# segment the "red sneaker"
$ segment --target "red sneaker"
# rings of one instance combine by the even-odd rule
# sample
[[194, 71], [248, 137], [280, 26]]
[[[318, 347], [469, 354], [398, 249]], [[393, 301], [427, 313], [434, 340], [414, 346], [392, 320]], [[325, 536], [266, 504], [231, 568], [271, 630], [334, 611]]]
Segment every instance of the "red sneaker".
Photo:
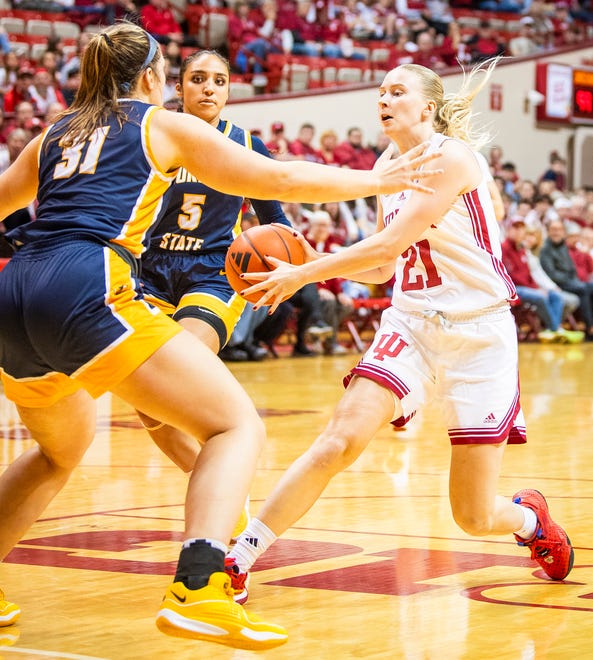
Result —
[[231, 579], [231, 586], [234, 592], [233, 598], [235, 602], [241, 605], [247, 601], [248, 597], [249, 572], [241, 573], [233, 557], [225, 557], [225, 572]]
[[566, 578], [572, 569], [574, 560], [574, 552], [569, 539], [564, 530], [551, 519], [545, 498], [539, 491], [532, 489], [524, 489], [517, 492], [513, 497], [513, 501], [517, 504], [528, 507], [534, 511], [537, 517], [538, 523], [535, 534], [528, 540], [523, 539], [515, 534], [515, 538], [520, 546], [525, 546], [531, 549], [531, 558], [538, 563], [549, 577], [555, 580], [562, 580]]

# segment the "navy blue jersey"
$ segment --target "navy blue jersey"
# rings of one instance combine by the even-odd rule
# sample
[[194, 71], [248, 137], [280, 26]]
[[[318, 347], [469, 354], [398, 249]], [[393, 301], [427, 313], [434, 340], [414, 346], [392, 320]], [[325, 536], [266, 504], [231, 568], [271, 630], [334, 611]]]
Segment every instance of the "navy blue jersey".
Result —
[[85, 141], [66, 148], [61, 147], [58, 141], [50, 138], [63, 133], [70, 118], [64, 118], [48, 129], [41, 142], [39, 156], [39, 178], [37, 219], [10, 232], [8, 236], [17, 246], [59, 235], [88, 235], [102, 241], [120, 245], [137, 257], [147, 248], [152, 227], [156, 221], [163, 202], [163, 196], [178, 172], [163, 172], [153, 159], [149, 137], [149, 124], [155, 112], [164, 110], [139, 101], [126, 99], [121, 102], [128, 117], [121, 128], [113, 115]]
[[[167, 201], [157, 225], [153, 232], [150, 247], [169, 251], [193, 253], [216, 251], [226, 251], [234, 238], [240, 233], [241, 213], [244, 198], [216, 191], [202, 183], [182, 167], [177, 174], [174, 184], [166, 196]], [[230, 139], [246, 147], [269, 157], [269, 152], [262, 141], [248, 132], [226, 120], [220, 120], [217, 129]], [[277, 201], [252, 200], [250, 200], [261, 223], [278, 222], [284, 224], [289, 224], [280, 205]]]

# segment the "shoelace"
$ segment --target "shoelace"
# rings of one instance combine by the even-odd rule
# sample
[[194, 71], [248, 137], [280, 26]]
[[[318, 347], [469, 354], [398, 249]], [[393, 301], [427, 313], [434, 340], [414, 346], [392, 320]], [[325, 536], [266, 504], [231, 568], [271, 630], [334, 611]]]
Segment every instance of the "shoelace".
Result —
[[235, 564], [226, 564], [225, 567], [226, 570], [230, 569], [233, 573], [233, 579], [235, 580], [236, 584], [239, 588], [238, 590], [242, 590], [245, 584], [247, 575], [246, 573], [241, 573], [238, 566]]

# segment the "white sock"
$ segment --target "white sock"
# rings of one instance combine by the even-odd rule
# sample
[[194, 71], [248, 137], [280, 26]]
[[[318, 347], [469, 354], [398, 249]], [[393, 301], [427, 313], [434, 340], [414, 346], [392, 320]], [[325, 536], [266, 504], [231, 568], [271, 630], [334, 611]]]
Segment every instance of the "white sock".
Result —
[[522, 510], [524, 517], [524, 522], [522, 528], [516, 531], [515, 534], [523, 539], [528, 540], [534, 536], [538, 523], [536, 514], [531, 508], [517, 504], [514, 504]]
[[230, 554], [234, 559], [241, 573], [249, 571], [257, 559], [270, 547], [277, 537], [265, 524], [256, 518], [252, 518], [245, 530], [241, 534]]
[[207, 542], [211, 546], [220, 550], [226, 555], [228, 551], [228, 546], [220, 541], [214, 539], [204, 538], [189, 538], [184, 541], [182, 547], [187, 549], [193, 542], [198, 540]]

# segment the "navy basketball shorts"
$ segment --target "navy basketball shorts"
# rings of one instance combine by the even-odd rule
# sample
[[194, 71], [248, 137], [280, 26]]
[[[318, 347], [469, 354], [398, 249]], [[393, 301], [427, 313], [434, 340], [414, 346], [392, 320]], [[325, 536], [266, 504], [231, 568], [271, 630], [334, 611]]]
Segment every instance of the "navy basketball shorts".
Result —
[[145, 301], [139, 293], [131, 256], [129, 262], [108, 246], [91, 238], [82, 237], [70, 238], [57, 237], [23, 247], [16, 253], [0, 275], [0, 373], [7, 397], [23, 407], [46, 407], [83, 387], [94, 397], [98, 397], [126, 378], [158, 349], [182, 329], [177, 323]]
[[225, 255], [224, 251], [205, 253], [180, 253], [155, 249], [143, 256], [141, 278], [145, 299], [176, 320], [189, 317], [207, 321], [210, 314], [223, 322], [227, 337], [221, 337], [221, 347], [230, 336], [246, 305], [245, 300], [235, 293], [228, 282], [224, 269]]

